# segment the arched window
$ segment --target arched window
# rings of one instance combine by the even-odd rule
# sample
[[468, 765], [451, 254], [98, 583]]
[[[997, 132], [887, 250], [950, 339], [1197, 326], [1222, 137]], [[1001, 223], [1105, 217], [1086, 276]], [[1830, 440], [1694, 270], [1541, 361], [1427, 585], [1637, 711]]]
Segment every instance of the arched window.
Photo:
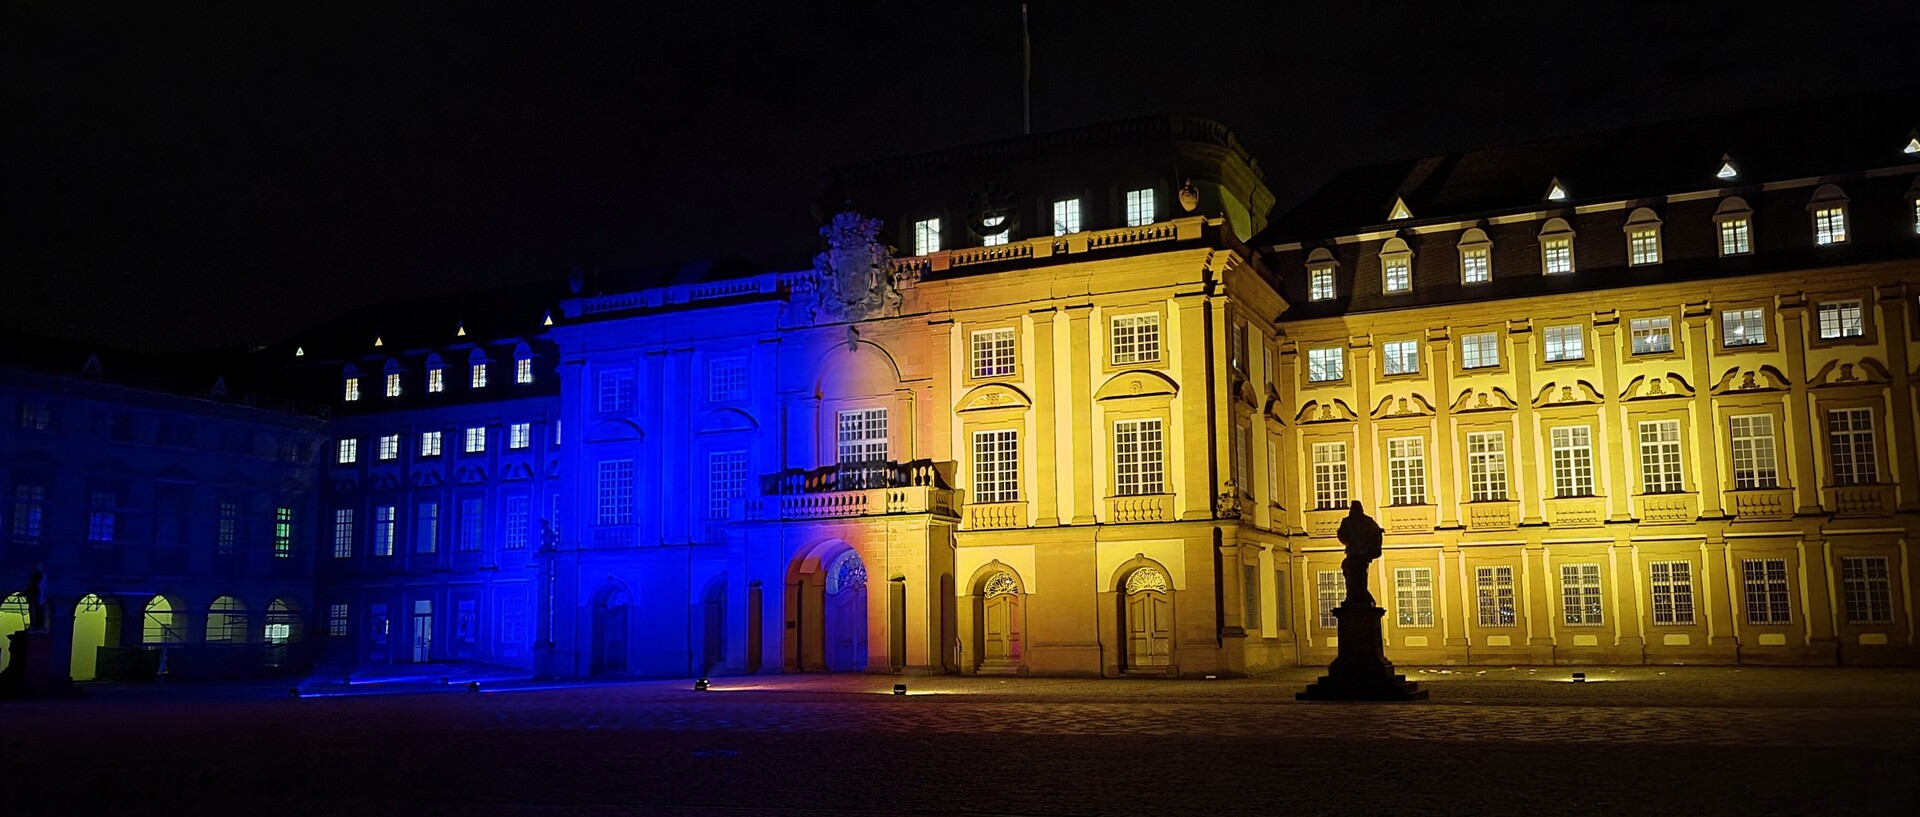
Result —
[[172, 601], [165, 596], [157, 595], [146, 604], [143, 621], [143, 644], [156, 644], [181, 643], [185, 641], [184, 634], [177, 625], [177, 618]]
[[1337, 263], [1330, 251], [1323, 247], [1314, 249], [1309, 255], [1306, 262], [1309, 284], [1308, 296], [1310, 301], [1332, 300], [1337, 297], [1336, 273]]
[[210, 643], [227, 643], [234, 644], [243, 643], [247, 640], [248, 620], [245, 605], [231, 596], [222, 596], [215, 600], [209, 609], [207, 618], [205, 640]]
[[1413, 289], [1412, 268], [1412, 252], [1406, 241], [1398, 237], [1388, 239], [1384, 242], [1379, 256], [1381, 265], [1382, 283], [1382, 292], [1389, 294], [1409, 292]]
[[1539, 239], [1543, 274], [1550, 275], [1569, 274], [1575, 271], [1575, 259], [1572, 243], [1575, 233], [1563, 218], [1551, 218], [1546, 221], [1539, 234]]
[[426, 361], [427, 381], [427, 393], [442, 393], [445, 388], [445, 366], [441, 356], [436, 353], [429, 355]]
[[1491, 281], [1491, 243], [1485, 231], [1479, 228], [1469, 228], [1463, 232], [1458, 245], [1461, 271], [1461, 280], [1463, 284], [1487, 283]]
[[483, 350], [475, 348], [469, 356], [470, 376], [470, 387], [478, 389], [486, 387], [488, 378], [488, 358]]
[[402, 395], [401, 368], [398, 360], [389, 358], [386, 362], [384, 368], [384, 395], [391, 399]]
[[1847, 243], [1848, 238], [1848, 198], [1837, 185], [1827, 184], [1817, 188], [1808, 206], [1813, 221], [1814, 239], [1817, 245], [1831, 245]]
[[343, 371], [343, 400], [348, 401], [356, 401], [360, 399], [360, 374], [356, 366], [348, 364]]
[[1732, 196], [1722, 200], [1714, 216], [1718, 238], [1718, 250], [1721, 257], [1752, 253], [1752, 209], [1742, 197]]
[[1661, 263], [1661, 220], [1651, 209], [1642, 207], [1632, 211], [1624, 228], [1629, 246], [1628, 258], [1630, 266], [1643, 266]]
[[524, 343], [519, 343], [514, 351], [515, 367], [515, 384], [530, 384], [534, 382], [533, 365], [533, 354], [529, 346]]
[[302, 622], [298, 606], [288, 599], [280, 598], [272, 601], [267, 609], [264, 639], [268, 645], [267, 664], [272, 667], [287, 664], [290, 645], [299, 641], [302, 635]]

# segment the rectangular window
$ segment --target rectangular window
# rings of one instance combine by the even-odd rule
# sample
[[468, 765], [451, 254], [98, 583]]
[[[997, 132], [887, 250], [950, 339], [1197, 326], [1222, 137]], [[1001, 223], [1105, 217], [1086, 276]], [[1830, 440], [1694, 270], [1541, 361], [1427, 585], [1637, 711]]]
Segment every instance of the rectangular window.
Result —
[[1339, 622], [1332, 612], [1344, 601], [1346, 594], [1345, 575], [1339, 571], [1321, 571], [1317, 573], [1316, 589], [1317, 609], [1319, 626], [1324, 629], [1337, 629]]
[[390, 634], [387, 606], [383, 604], [375, 604], [369, 606], [369, 615], [368, 640], [372, 643], [378, 645], [386, 645]]
[[1081, 232], [1080, 200], [1076, 198], [1053, 201], [1053, 234], [1058, 236]]
[[1331, 265], [1309, 269], [1309, 277], [1310, 285], [1309, 299], [1313, 301], [1331, 300], [1335, 298], [1337, 294], [1334, 271]]
[[1652, 598], [1653, 624], [1682, 626], [1694, 624], [1693, 591], [1691, 580], [1691, 563], [1683, 561], [1669, 562], [1653, 562], [1648, 565]]
[[420, 456], [425, 457], [435, 457], [440, 456], [442, 449], [442, 431], [428, 431], [421, 434]]
[[357, 438], [343, 438], [338, 441], [337, 460], [338, 464], [351, 464], [357, 462]]
[[530, 528], [530, 496], [523, 494], [517, 494], [506, 497], [506, 528], [503, 548], [511, 550], [525, 549], [528, 545]]
[[941, 251], [941, 222], [939, 218], [921, 220], [914, 223], [914, 254], [922, 256]]
[[1561, 566], [1561, 581], [1563, 616], [1564, 624], [1571, 626], [1599, 626], [1603, 624], [1603, 613], [1600, 568], [1598, 564], [1567, 564]]
[[1844, 208], [1832, 207], [1815, 210], [1814, 218], [1817, 244], [1828, 245], [1843, 243], [1847, 240], [1847, 228]]
[[842, 410], [837, 416], [836, 462], [840, 464], [862, 464], [885, 463], [889, 458], [888, 421], [886, 408]]
[[1396, 616], [1398, 627], [1434, 627], [1434, 606], [1432, 568], [1397, 568], [1394, 572], [1395, 576]]
[[518, 654], [518, 647], [526, 643], [526, 598], [517, 592], [500, 596], [500, 640], [506, 655], [511, 656]]
[[1113, 365], [1123, 365], [1158, 361], [1160, 357], [1160, 320], [1157, 314], [1118, 315], [1111, 319], [1111, 357]]
[[1851, 300], [1819, 303], [1817, 307], [1817, 319], [1820, 339], [1834, 339], [1860, 337], [1864, 336], [1864, 318], [1862, 301], [1855, 299]]
[[383, 461], [390, 461], [397, 458], [400, 438], [398, 434], [380, 436], [378, 443], [378, 458]]
[[385, 396], [390, 398], [399, 397], [402, 393], [402, 387], [401, 374], [397, 373], [389, 373], [385, 375]]
[[19, 405], [18, 423], [20, 428], [43, 431], [48, 429], [50, 425], [50, 409], [47, 403], [42, 402], [22, 401]]
[[330, 604], [328, 610], [328, 637], [345, 637], [349, 635], [348, 604]]
[[1673, 348], [1672, 341], [1671, 318], [1664, 316], [1646, 318], [1637, 318], [1630, 321], [1631, 348], [1632, 354], [1637, 355], [1672, 352]]
[[1786, 561], [1782, 559], [1743, 559], [1743, 583], [1747, 622], [1752, 625], [1783, 625], [1791, 622], [1790, 596], [1788, 591]]
[[274, 546], [274, 558], [288, 558], [292, 555], [294, 543], [294, 513], [292, 507], [280, 506], [275, 509]]
[[1630, 231], [1629, 236], [1630, 266], [1657, 264], [1660, 260], [1659, 235], [1657, 230], [1652, 228], [1640, 228]]
[[117, 517], [118, 496], [112, 491], [93, 491], [90, 496], [88, 523], [88, 540], [95, 542], [110, 542], [114, 540]]
[[1389, 490], [1390, 505], [1424, 505], [1427, 497], [1425, 480], [1424, 437], [1388, 439]]
[[461, 500], [461, 513], [457, 547], [461, 551], [478, 551], [482, 549], [484, 534], [484, 507], [483, 500], [476, 498], [469, 498]]
[[1248, 329], [1245, 323], [1234, 321], [1229, 325], [1229, 363], [1232, 370], [1243, 375], [1247, 374], [1249, 362]]
[[485, 451], [486, 443], [486, 429], [482, 427], [472, 427], [465, 429], [464, 442], [464, 453], [480, 453]]
[[1719, 222], [1718, 229], [1720, 242], [1719, 247], [1721, 256], [1745, 254], [1751, 252], [1750, 233], [1750, 224], [1746, 218], [1730, 218]]
[[1550, 444], [1556, 497], [1594, 496], [1593, 466], [1590, 428], [1586, 426], [1558, 427], [1550, 429]]
[[1268, 491], [1266, 501], [1275, 505], [1279, 504], [1281, 495], [1279, 467], [1279, 447], [1277, 442], [1269, 436], [1266, 446], [1266, 483]]
[[396, 529], [397, 507], [390, 505], [384, 505], [375, 507], [371, 551], [373, 556], [392, 556], [394, 552], [394, 545]]
[[1237, 495], [1252, 498], [1251, 459], [1251, 426], [1246, 423], [1237, 423], [1235, 429], [1233, 444], [1233, 453], [1234, 489]]
[[1017, 435], [1015, 429], [974, 432], [972, 436], [974, 501], [978, 503], [1014, 502], [1018, 500], [1018, 475], [1019, 469]]
[[598, 525], [630, 525], [633, 520], [634, 476], [634, 461], [629, 459], [603, 461], [598, 464], [597, 479], [597, 511], [596, 520]]
[[515, 382], [518, 384], [531, 384], [533, 381], [533, 375], [532, 362], [531, 358], [516, 358], [515, 365]]
[[1486, 247], [1475, 247], [1463, 250], [1461, 254], [1463, 282], [1469, 284], [1490, 282], [1491, 278], [1490, 263], [1490, 250]]
[[708, 464], [708, 491], [707, 518], [714, 520], [724, 520], [731, 516], [731, 500], [744, 496], [747, 468], [745, 451], [719, 451], [709, 453]]
[[1257, 633], [1262, 630], [1260, 597], [1260, 579], [1258, 565], [1242, 563], [1242, 626], [1247, 633]]
[[619, 412], [629, 412], [633, 410], [635, 399], [635, 376], [632, 369], [609, 369], [600, 371], [597, 398], [598, 411], [602, 413]]
[[1314, 443], [1312, 448], [1315, 507], [1321, 509], [1342, 509], [1348, 505], [1348, 469], [1347, 446], [1345, 442]]
[[440, 393], [444, 391], [444, 368], [439, 366], [434, 366], [428, 370], [427, 389], [428, 393]]
[[1491, 368], [1500, 366], [1499, 337], [1498, 333], [1477, 333], [1461, 336], [1462, 368], [1467, 369]]
[[471, 380], [470, 384], [471, 388], [483, 388], [487, 385], [488, 377], [488, 363], [480, 362], [471, 365]]
[[415, 553], [428, 554], [436, 553], [438, 544], [438, 528], [439, 510], [438, 503], [431, 502], [417, 504]]
[[1344, 362], [1343, 349], [1336, 347], [1325, 347], [1308, 349], [1308, 382], [1330, 382], [1342, 380], [1344, 376]]
[[1477, 623], [1482, 627], [1516, 627], [1515, 594], [1513, 568], [1509, 565], [1476, 567]]
[[982, 246], [999, 246], [1009, 243], [1011, 230], [1004, 226], [1006, 215], [993, 215], [982, 219], [981, 223], [983, 227], [990, 230], [998, 228], [998, 232], [990, 232], [982, 235]]
[[1155, 196], [1153, 188], [1128, 191], [1125, 195], [1125, 213], [1127, 226], [1142, 226], [1153, 223], [1155, 215]]
[[1549, 275], [1558, 274], [1565, 274], [1573, 272], [1573, 260], [1570, 239], [1566, 238], [1545, 239], [1543, 246], [1544, 272]]
[[1382, 357], [1384, 374], [1389, 376], [1415, 374], [1419, 373], [1419, 357], [1420, 353], [1418, 341], [1404, 340], [1402, 341], [1391, 341], [1382, 345]]
[[530, 422], [510, 423], [509, 449], [525, 449], [530, 446], [531, 426]]
[[748, 373], [746, 357], [729, 357], [715, 359], [709, 363], [709, 400], [713, 402], [728, 402], [746, 399]]
[[1645, 421], [1638, 424], [1641, 471], [1643, 492], [1650, 494], [1683, 492], [1679, 423], [1676, 419], [1660, 421]]
[[1827, 411], [1829, 445], [1833, 485], [1873, 484], [1878, 481], [1876, 451], [1872, 411], [1866, 408], [1836, 409]]
[[1578, 324], [1549, 326], [1545, 328], [1544, 343], [1545, 361], [1552, 362], [1578, 360], [1584, 360], [1584, 327]]
[[15, 486], [14, 499], [14, 510], [12, 522], [12, 536], [17, 539], [33, 539], [41, 536], [45, 499], [45, 486], [20, 484]]
[[352, 554], [354, 532], [353, 509], [337, 509], [335, 512], [333, 534], [333, 545], [332, 554], [334, 558], [350, 558]]
[[360, 399], [360, 387], [359, 378], [355, 377], [345, 378], [343, 399], [346, 401], [356, 401]]
[[1164, 492], [1162, 423], [1158, 418], [1152, 419], [1116, 421], [1114, 428], [1116, 495], [1125, 496], [1156, 494]]
[[216, 539], [216, 549], [219, 554], [231, 554], [235, 551], [237, 543], [238, 521], [238, 508], [237, 503], [229, 502], [221, 502], [219, 506], [219, 515]]
[[1405, 255], [1382, 259], [1383, 269], [1383, 287], [1385, 292], [1391, 293], [1409, 291], [1411, 287], [1411, 258]]
[[1015, 333], [1012, 327], [971, 332], [971, 363], [972, 377], [977, 379], [1012, 375], [1015, 370]]
[[1765, 329], [1764, 312], [1762, 308], [1722, 310], [1721, 317], [1723, 347], [1734, 347], [1766, 344], [1767, 340]]
[[1774, 488], [1778, 485], [1774, 428], [1772, 415], [1735, 415], [1729, 418], [1729, 432], [1735, 489], [1759, 489]]
[[1883, 556], [1841, 557], [1841, 568], [1846, 619], [1849, 624], [1892, 624], [1891, 590], [1887, 559]]
[[1508, 476], [1504, 432], [1494, 431], [1490, 432], [1471, 432], [1467, 436], [1470, 502], [1505, 501], [1508, 497]]

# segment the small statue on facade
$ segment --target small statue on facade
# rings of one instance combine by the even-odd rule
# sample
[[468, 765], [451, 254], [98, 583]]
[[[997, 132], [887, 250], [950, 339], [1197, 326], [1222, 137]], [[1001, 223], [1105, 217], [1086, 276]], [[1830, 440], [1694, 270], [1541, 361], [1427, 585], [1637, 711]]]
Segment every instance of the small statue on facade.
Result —
[[552, 552], [557, 550], [560, 536], [557, 528], [547, 519], [541, 519], [542, 531], [540, 539], [541, 552]]
[[23, 594], [27, 605], [27, 631], [46, 631], [51, 627], [45, 598], [45, 586], [46, 578], [43, 564], [36, 564]]
[[1348, 513], [1338, 528], [1337, 538], [1345, 547], [1345, 555], [1341, 567], [1346, 583], [1347, 596], [1344, 605], [1373, 608], [1375, 600], [1368, 587], [1368, 568], [1371, 562], [1382, 555], [1383, 529], [1363, 509], [1362, 502], [1352, 501]]

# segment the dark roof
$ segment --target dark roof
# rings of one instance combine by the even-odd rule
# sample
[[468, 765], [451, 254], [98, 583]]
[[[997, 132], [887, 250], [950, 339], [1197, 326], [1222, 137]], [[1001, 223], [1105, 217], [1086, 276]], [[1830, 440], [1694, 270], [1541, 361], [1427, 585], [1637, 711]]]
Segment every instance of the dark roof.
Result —
[[[0, 329], [0, 368], [89, 381], [150, 392], [235, 403], [285, 412], [317, 416], [325, 412], [321, 407], [295, 403], [231, 350], [159, 355]], [[216, 385], [225, 388], [224, 394], [218, 393]]]
[[[252, 353], [285, 365], [298, 349], [309, 359], [350, 359], [379, 352], [397, 353], [407, 349], [445, 346], [460, 342], [478, 343], [503, 338], [539, 336], [546, 330], [542, 323], [550, 310], [557, 317], [559, 301], [570, 295], [566, 281], [544, 281], [486, 289], [463, 291], [362, 307]], [[376, 338], [382, 342], [379, 348], [372, 346]], [[465, 337], [457, 334], [464, 327]]]
[[1405, 201], [1416, 223], [1541, 208], [1553, 179], [1558, 178], [1569, 198], [1556, 206], [1716, 188], [1723, 154], [1740, 174], [1728, 183], [1741, 184], [1823, 176], [1920, 161], [1920, 156], [1901, 153], [1920, 123], [1920, 83], [1891, 89], [1445, 155], [1398, 161], [1348, 170], [1284, 214], [1253, 243], [1261, 245], [1348, 235], [1384, 225], [1397, 196]]

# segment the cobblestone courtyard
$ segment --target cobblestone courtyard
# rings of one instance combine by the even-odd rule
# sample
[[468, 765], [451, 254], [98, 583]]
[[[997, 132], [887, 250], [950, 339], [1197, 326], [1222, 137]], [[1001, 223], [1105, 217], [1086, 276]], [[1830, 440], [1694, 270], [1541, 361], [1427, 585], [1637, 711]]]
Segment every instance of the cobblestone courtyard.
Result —
[[[290, 700], [282, 687], [100, 687], [84, 701], [0, 703], [0, 813], [46, 815], [130, 811], [159, 814], [692, 815], [1677, 814], [1920, 814], [1912, 773], [1920, 767], [1920, 670], [1586, 668], [1591, 683], [1567, 683], [1573, 668], [1408, 670], [1433, 691], [1430, 702], [1396, 705], [1295, 703], [1291, 696], [1317, 673], [1309, 668], [1251, 681], [1171, 681], [783, 676], [715, 680], [713, 692], [695, 693], [682, 680], [465, 693], [457, 687], [324, 690]], [[900, 679], [912, 687], [905, 698], [886, 693]]]

